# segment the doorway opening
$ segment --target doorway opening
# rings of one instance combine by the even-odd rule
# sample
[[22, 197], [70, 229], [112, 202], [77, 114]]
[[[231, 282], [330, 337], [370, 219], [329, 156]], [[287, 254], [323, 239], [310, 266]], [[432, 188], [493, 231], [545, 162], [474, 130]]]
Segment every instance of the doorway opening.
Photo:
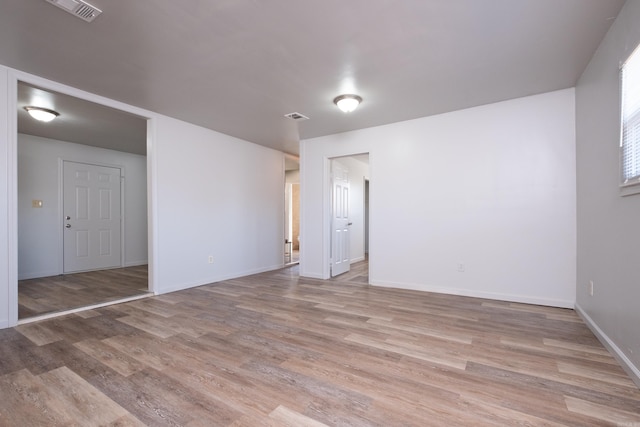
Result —
[[[17, 81], [17, 223], [18, 269], [17, 273], [18, 321], [77, 309], [149, 295], [147, 216], [147, 118], [22, 81]], [[23, 107], [34, 104], [58, 111], [61, 115], [50, 123], [38, 122], [29, 117]]]
[[331, 277], [356, 274], [360, 277], [365, 277], [368, 283], [368, 263], [366, 263], [367, 271], [364, 276], [361, 268], [352, 273], [351, 265], [368, 260], [369, 212], [369, 153], [330, 158], [330, 183], [329, 187], [331, 201], [330, 208], [331, 213], [329, 270]]
[[299, 159], [291, 155], [285, 154], [285, 227], [284, 250], [284, 264], [289, 265], [298, 264], [300, 259], [300, 182]]
[[369, 261], [368, 260], [369, 256], [369, 179], [364, 177], [364, 248], [365, 260]]

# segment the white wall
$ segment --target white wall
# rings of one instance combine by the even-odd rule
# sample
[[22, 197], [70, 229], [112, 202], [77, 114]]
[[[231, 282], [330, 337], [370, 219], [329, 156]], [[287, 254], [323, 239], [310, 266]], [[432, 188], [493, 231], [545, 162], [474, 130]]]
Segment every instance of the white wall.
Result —
[[[116, 166], [122, 167], [124, 178], [124, 266], [147, 264], [147, 206], [146, 157], [139, 155], [109, 150], [29, 135], [18, 134], [18, 274], [19, 280], [61, 274], [62, 245], [60, 229], [61, 224], [59, 200], [59, 159]], [[43, 201], [43, 208], [33, 208], [31, 203], [34, 199]]]
[[[619, 187], [619, 133], [620, 123], [619, 110], [619, 66], [640, 42], [640, 1], [627, 1], [576, 86], [577, 140], [577, 219], [578, 241], [577, 264], [577, 308], [584, 316], [594, 331], [618, 356], [640, 386], [640, 322], [640, 262], [638, 258], [638, 243], [640, 239], [640, 194], [621, 198]], [[588, 284], [591, 279], [594, 283], [594, 295], [589, 297]]]
[[[203, 128], [89, 93], [32, 75], [0, 66], [0, 186], [0, 327], [13, 326], [17, 320], [17, 164], [16, 119], [17, 79], [33, 84], [149, 118], [147, 155], [149, 243], [150, 280], [153, 292], [162, 293], [281, 267], [284, 262], [283, 238], [284, 234], [284, 154]], [[208, 264], [209, 255], [214, 256], [214, 263]]]
[[[277, 268], [284, 264], [284, 157], [283, 153], [167, 117], [157, 120], [156, 136], [157, 170], [157, 221], [159, 253], [157, 270], [158, 276], [157, 291], [166, 292]], [[210, 255], [215, 259], [212, 265], [207, 262]]]
[[[372, 284], [566, 307], [573, 307], [575, 299], [575, 266], [576, 252], [574, 91], [569, 89], [405, 122], [301, 141], [302, 245], [301, 276], [328, 278], [328, 158], [366, 152], [370, 153], [370, 280]], [[459, 262], [464, 264], [465, 272], [457, 272]]]

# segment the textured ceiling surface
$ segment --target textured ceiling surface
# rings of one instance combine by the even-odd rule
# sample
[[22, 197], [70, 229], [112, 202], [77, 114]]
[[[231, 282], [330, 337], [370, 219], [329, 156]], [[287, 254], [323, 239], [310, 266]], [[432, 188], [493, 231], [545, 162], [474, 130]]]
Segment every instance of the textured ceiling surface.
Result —
[[[89, 0], [104, 12], [89, 24], [42, 0], [2, 0], [0, 7], [0, 64], [279, 150], [297, 155], [298, 140], [411, 119], [574, 86], [623, 4], [623, 0], [308, 0], [218, 0]], [[358, 93], [364, 100], [359, 110], [344, 115], [331, 103], [334, 97], [343, 93]], [[292, 112], [302, 113], [311, 119], [299, 123], [283, 116]]]

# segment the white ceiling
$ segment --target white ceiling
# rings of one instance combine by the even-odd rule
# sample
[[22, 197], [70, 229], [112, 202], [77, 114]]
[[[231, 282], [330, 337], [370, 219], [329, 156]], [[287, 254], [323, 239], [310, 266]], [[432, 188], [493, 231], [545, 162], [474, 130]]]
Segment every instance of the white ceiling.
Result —
[[[146, 154], [146, 119], [125, 112], [73, 97], [19, 82], [18, 87], [18, 132], [64, 141], [144, 155]], [[54, 110], [62, 114], [51, 122], [45, 123], [35, 120], [24, 110], [24, 106], [38, 106]]]
[[[0, 64], [290, 153], [298, 154], [298, 140], [425, 116], [574, 86], [580, 75], [625, 1], [621, 0], [251, 0], [88, 0], [104, 12], [89, 24], [42, 0], [2, 0], [0, 7]], [[360, 108], [349, 115], [340, 112], [331, 102], [336, 95], [353, 92], [365, 99]], [[298, 123], [283, 116], [296, 111], [311, 118]]]

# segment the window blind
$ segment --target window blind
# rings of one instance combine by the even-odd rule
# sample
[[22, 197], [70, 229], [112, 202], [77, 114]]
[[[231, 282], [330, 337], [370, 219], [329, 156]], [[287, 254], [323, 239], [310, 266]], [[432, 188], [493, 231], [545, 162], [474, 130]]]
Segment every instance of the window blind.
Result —
[[622, 84], [622, 104], [621, 108], [622, 118], [621, 140], [622, 160], [622, 179], [624, 184], [636, 181], [640, 178], [640, 48], [636, 48], [635, 50], [621, 68]]

